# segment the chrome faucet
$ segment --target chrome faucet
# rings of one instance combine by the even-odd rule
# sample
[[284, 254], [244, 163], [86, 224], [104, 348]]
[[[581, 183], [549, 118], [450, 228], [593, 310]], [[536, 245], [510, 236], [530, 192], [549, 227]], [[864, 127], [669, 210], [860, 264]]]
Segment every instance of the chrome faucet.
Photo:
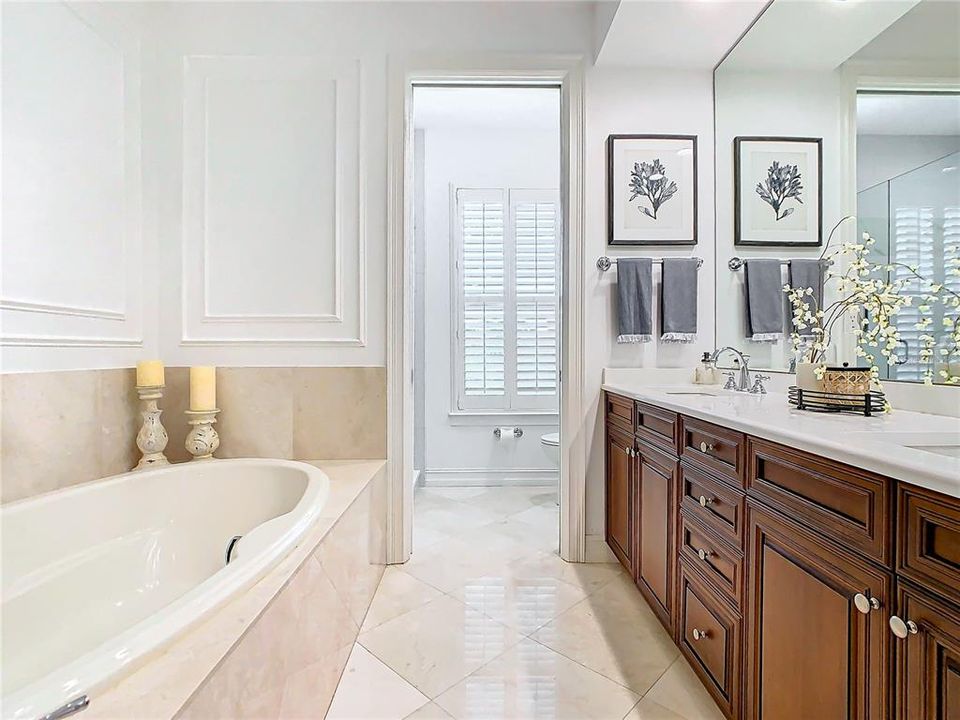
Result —
[[728, 351], [734, 355], [739, 365], [739, 376], [736, 385], [733, 389], [742, 392], [749, 392], [751, 388], [751, 378], [749, 368], [749, 355], [743, 353], [734, 347], [726, 346], [725, 347], [715, 350], [711, 356], [711, 361], [715, 363], [722, 354]]

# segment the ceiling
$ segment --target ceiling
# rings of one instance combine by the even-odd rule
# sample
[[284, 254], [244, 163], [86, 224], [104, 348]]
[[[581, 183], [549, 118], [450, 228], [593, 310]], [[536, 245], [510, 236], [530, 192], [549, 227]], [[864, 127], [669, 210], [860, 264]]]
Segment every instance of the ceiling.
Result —
[[559, 131], [560, 107], [560, 88], [504, 87], [431, 87], [415, 87], [413, 104], [414, 128], [526, 129]]
[[[732, 46], [766, 5], [766, 0], [624, 0], [616, 4], [615, 13], [610, 3], [599, 3], [594, 12], [599, 26], [596, 33], [598, 47], [595, 60], [597, 66], [624, 66], [689, 69], [712, 69]], [[604, 27], [609, 22], [604, 35]]]
[[869, 94], [857, 96], [857, 133], [875, 135], [946, 136], [960, 136], [960, 95], [878, 95]]
[[724, 62], [722, 70], [747, 71], [782, 69], [806, 71], [835, 69], [895, 22], [917, 4], [918, 0], [775, 0]]
[[960, 3], [955, 0], [923, 0], [854, 55], [853, 59], [865, 62], [881, 61], [886, 62], [931, 62], [944, 63], [956, 69], [960, 66]]

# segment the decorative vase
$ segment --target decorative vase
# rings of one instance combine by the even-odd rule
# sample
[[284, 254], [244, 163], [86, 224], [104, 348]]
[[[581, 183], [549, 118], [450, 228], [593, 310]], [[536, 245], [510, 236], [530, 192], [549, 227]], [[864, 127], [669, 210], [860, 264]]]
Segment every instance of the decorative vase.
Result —
[[824, 365], [822, 363], [802, 362], [796, 363], [796, 377], [795, 382], [796, 386], [802, 390], [821, 392], [823, 391], [823, 383], [821, 379], [817, 377], [816, 370]]

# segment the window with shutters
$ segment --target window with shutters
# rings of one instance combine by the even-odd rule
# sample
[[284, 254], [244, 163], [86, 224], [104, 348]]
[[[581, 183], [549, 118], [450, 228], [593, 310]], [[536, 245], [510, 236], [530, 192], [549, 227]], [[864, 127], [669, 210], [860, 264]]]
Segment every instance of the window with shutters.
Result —
[[461, 411], [475, 410], [521, 412], [557, 410], [558, 404], [559, 195], [557, 191], [517, 189], [459, 189], [453, 193], [455, 228], [454, 286], [456, 290], [455, 409]]

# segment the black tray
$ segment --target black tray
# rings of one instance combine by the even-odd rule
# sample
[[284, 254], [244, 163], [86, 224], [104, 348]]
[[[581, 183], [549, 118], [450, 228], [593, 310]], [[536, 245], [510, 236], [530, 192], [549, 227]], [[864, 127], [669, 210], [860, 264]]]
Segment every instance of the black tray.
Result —
[[866, 394], [850, 394], [828, 393], [820, 391], [805, 390], [792, 385], [788, 392], [789, 403], [801, 410], [818, 412], [848, 413], [869, 416], [884, 412], [886, 403], [884, 394], [880, 391], [872, 391]]

